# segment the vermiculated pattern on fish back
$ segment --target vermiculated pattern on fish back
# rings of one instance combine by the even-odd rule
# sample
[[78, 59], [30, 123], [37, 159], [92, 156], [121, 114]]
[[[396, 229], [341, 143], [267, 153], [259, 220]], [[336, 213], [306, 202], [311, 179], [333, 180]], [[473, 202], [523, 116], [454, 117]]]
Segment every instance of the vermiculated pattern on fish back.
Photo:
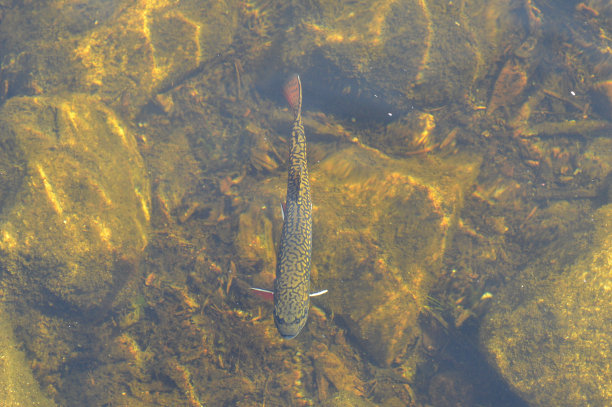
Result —
[[287, 196], [280, 245], [278, 253], [274, 295], [274, 316], [276, 325], [281, 335], [286, 338], [293, 338], [300, 332], [307, 320], [309, 305], [312, 237], [312, 207], [308, 174], [306, 140], [301, 115], [301, 84], [298, 76], [293, 76], [285, 87], [285, 94], [294, 111], [294, 121], [290, 141], [290, 147], [287, 192]]

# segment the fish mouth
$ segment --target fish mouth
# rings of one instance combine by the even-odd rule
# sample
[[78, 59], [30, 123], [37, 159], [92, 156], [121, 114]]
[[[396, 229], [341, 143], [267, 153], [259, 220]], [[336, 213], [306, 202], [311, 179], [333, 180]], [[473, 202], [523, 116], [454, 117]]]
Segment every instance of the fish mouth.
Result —
[[280, 336], [284, 339], [292, 339], [296, 337], [301, 331], [302, 327], [298, 325], [294, 326], [287, 326], [279, 327], [277, 326]]
[[281, 322], [276, 320], [277, 329], [280, 335], [284, 339], [292, 339], [296, 337], [302, 330], [305, 324], [305, 321], [296, 321], [291, 323]]

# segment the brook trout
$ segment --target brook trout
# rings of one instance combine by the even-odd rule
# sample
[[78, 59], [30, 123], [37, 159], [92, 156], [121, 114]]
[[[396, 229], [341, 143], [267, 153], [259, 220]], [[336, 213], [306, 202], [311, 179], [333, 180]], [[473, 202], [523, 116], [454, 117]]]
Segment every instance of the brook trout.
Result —
[[253, 289], [259, 292], [273, 295], [274, 303], [274, 318], [277, 329], [283, 338], [290, 339], [298, 335], [306, 323], [309, 309], [309, 297], [324, 294], [327, 290], [311, 294], [310, 287], [311, 254], [312, 244], [312, 206], [307, 164], [306, 139], [301, 115], [302, 95], [301, 83], [298, 75], [294, 75], [288, 80], [283, 89], [286, 98], [293, 112], [294, 120], [290, 138], [286, 203], [283, 207], [283, 223], [280, 244], [277, 255], [276, 275], [273, 292], [261, 289]]

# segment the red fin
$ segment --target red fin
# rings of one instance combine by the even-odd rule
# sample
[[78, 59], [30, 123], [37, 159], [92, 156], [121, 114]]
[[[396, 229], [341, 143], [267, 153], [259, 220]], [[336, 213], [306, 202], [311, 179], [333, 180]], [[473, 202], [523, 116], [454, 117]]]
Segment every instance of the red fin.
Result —
[[274, 297], [274, 295], [273, 291], [251, 287], [252, 293], [266, 300], [273, 301]]
[[288, 79], [283, 88], [283, 93], [286, 99], [293, 111], [295, 116], [297, 117], [301, 110], [302, 97], [301, 92], [301, 84], [299, 76], [295, 74]]
[[283, 219], [284, 220], [286, 216], [286, 202], [281, 202], [282, 217]]

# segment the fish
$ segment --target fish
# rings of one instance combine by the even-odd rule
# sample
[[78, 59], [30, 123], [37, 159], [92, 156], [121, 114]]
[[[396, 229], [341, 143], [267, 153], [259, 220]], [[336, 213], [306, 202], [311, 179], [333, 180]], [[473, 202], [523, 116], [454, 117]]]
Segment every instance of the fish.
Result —
[[263, 296], [272, 296], [274, 303], [274, 321], [280, 336], [286, 339], [293, 339], [301, 332], [307, 321], [311, 297], [325, 294], [327, 290], [310, 293], [310, 280], [312, 245], [312, 205], [307, 164], [307, 146], [301, 112], [302, 104], [302, 89], [299, 75], [295, 74], [288, 79], [283, 88], [284, 95], [292, 111], [294, 119], [289, 142], [289, 153], [286, 203], [282, 206], [283, 222], [280, 243], [277, 254], [276, 274], [273, 291], [251, 287], [251, 289]]

